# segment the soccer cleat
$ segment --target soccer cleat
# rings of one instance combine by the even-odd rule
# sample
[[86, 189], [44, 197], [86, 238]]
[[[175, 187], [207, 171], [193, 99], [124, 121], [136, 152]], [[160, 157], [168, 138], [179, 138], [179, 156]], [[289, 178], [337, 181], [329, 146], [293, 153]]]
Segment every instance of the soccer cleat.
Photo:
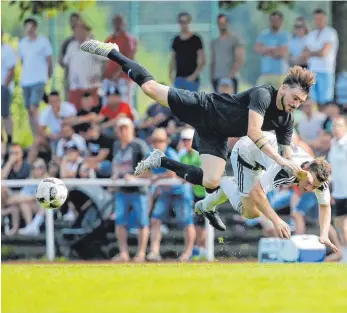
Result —
[[195, 211], [197, 214], [201, 214], [205, 216], [209, 221], [210, 225], [211, 225], [216, 229], [220, 231], [224, 231], [226, 230], [226, 226], [225, 225], [221, 219], [219, 215], [218, 211], [214, 210], [215, 211], [208, 211], [204, 210], [204, 202], [202, 199], [195, 204]]
[[81, 46], [81, 50], [89, 53], [105, 57], [114, 49], [118, 51], [119, 51], [119, 48], [117, 44], [113, 43], [106, 43], [95, 40], [91, 40], [84, 42]]
[[134, 172], [135, 176], [138, 176], [145, 172], [145, 171], [154, 169], [155, 168], [159, 168], [161, 165], [161, 158], [165, 156], [165, 155], [161, 150], [157, 149], [155, 149], [155, 150], [151, 152], [149, 156], [144, 160], [140, 161], [137, 165]]

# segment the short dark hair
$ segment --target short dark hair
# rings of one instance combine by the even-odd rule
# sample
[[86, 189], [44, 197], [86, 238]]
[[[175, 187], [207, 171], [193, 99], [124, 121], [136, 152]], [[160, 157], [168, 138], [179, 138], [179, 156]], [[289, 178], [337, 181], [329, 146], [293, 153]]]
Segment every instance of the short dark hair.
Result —
[[226, 14], [222, 13], [220, 13], [219, 15], [218, 13], [217, 20], [221, 20], [219, 19], [224, 18], [228, 21], [226, 22], [229, 22], [229, 18]]
[[321, 9], [322, 8], [318, 8], [314, 10], [313, 13], [314, 14], [320, 14], [327, 15], [325, 10]]
[[177, 21], [179, 22], [182, 17], [188, 17], [190, 23], [192, 19], [192, 18], [190, 14], [187, 12], [182, 12], [180, 13], [179, 13], [177, 17]]
[[37, 23], [36, 19], [32, 18], [29, 18], [25, 19], [23, 24], [24, 26], [29, 23], [32, 23], [36, 28], [38, 25], [38, 21]]
[[273, 11], [270, 15], [270, 17], [275, 16], [279, 16], [282, 20], [283, 18], [283, 13], [281, 11], [275, 10], [277, 11]]
[[287, 73], [284, 79], [283, 84], [294, 87], [296, 86], [304, 91], [308, 94], [310, 90], [310, 89], [315, 83], [315, 74], [309, 70], [305, 69], [300, 66], [295, 66], [291, 68], [290, 68]]
[[312, 161], [309, 165], [308, 170], [316, 175], [317, 179], [321, 182], [327, 182], [331, 174], [331, 166], [324, 158], [320, 157]]
[[49, 94], [49, 96], [58, 96], [59, 97], [60, 96], [59, 92], [54, 90], [55, 91], [51, 91]]
[[80, 18], [80, 14], [76, 12], [72, 12], [74, 13], [71, 13], [70, 18], [71, 19], [75, 17], [76, 18]]
[[87, 98], [92, 96], [93, 95], [89, 92], [85, 92], [82, 97], [83, 98]]

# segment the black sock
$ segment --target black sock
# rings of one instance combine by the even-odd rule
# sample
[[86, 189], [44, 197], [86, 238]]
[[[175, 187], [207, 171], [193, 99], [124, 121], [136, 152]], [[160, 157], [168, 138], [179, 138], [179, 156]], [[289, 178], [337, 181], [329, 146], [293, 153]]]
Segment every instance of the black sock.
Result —
[[207, 193], [210, 194], [218, 190], [220, 188], [218, 185], [218, 187], [213, 189], [207, 188], [205, 188]]
[[147, 70], [137, 63], [121, 54], [121, 53], [114, 49], [109, 52], [109, 53], [107, 57], [111, 60], [116, 62], [117, 63], [122, 66], [122, 70], [135, 82], [141, 87], [145, 82], [152, 80], [154, 80], [154, 78]]
[[203, 173], [202, 169], [196, 166], [184, 164], [166, 157], [162, 157], [161, 160], [161, 167], [165, 168], [174, 172], [180, 177], [191, 183], [195, 185], [201, 185], [202, 187], [203, 177]]

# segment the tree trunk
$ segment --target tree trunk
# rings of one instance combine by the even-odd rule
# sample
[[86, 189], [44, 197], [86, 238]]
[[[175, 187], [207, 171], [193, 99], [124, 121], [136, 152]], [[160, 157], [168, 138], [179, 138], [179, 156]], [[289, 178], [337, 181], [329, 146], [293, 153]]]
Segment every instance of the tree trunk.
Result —
[[347, 1], [331, 1], [332, 22], [332, 26], [336, 29], [339, 39], [339, 47], [337, 57], [336, 69], [336, 73], [347, 72]]

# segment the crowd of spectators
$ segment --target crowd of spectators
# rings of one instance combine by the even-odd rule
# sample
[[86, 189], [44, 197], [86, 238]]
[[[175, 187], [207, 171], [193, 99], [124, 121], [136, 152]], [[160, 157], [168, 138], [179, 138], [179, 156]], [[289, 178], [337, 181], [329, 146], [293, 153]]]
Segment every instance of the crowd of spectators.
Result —
[[[73, 13], [70, 18], [71, 34], [61, 45], [59, 63], [64, 69], [64, 92], [51, 91], [46, 95], [45, 87], [52, 74], [52, 46], [47, 38], [39, 34], [37, 20], [30, 18], [24, 21], [24, 36], [19, 42], [18, 57], [9, 45], [2, 43], [1, 108], [3, 125], [7, 135], [7, 146], [2, 137], [2, 179], [44, 178], [50, 176], [62, 178], [123, 178], [129, 181], [133, 179], [134, 166], [154, 148], [160, 149], [169, 157], [189, 164], [200, 165], [199, 154], [192, 149], [194, 130], [178, 121], [169, 109], [155, 103], [149, 106], [144, 116], [140, 118], [134, 107], [134, 84], [115, 62], [80, 51], [80, 44], [93, 37], [92, 27], [85, 22], [79, 14]], [[336, 187], [343, 183], [347, 173], [343, 166], [339, 171], [337, 163], [347, 164], [347, 154], [338, 153], [338, 149], [346, 149], [346, 122], [342, 114], [347, 105], [347, 101], [338, 104], [334, 103], [334, 79], [336, 54], [338, 49], [338, 39], [336, 31], [328, 25], [326, 13], [319, 8], [313, 12], [314, 29], [310, 30], [307, 21], [301, 17], [297, 18], [293, 27], [293, 35], [282, 28], [284, 17], [278, 10], [269, 16], [269, 28], [261, 32], [254, 46], [255, 52], [260, 55], [260, 76], [257, 83], [280, 87], [288, 66], [297, 65], [310, 68], [317, 76], [317, 82], [310, 97], [296, 113], [296, 140], [310, 152], [316, 155], [329, 156], [333, 166], [333, 195], [336, 202], [347, 201], [346, 186], [343, 190]], [[194, 245], [198, 246], [203, 257], [205, 236], [204, 219], [193, 215], [193, 202], [203, 198], [205, 194], [204, 188], [183, 183], [176, 186], [155, 186], [158, 179], [175, 177], [174, 173], [159, 169], [144, 175], [153, 181], [151, 188], [125, 186], [110, 190], [115, 196], [116, 233], [120, 252], [114, 259], [125, 261], [129, 260], [127, 241], [129, 228], [136, 229], [138, 237], [138, 251], [134, 261], [146, 260], [147, 243], [150, 236], [148, 260], [160, 260], [160, 247], [163, 225], [173, 209], [179, 226], [184, 230], [185, 248], [180, 257], [183, 262], [190, 259]], [[215, 92], [236, 93], [240, 88], [240, 71], [245, 65], [245, 50], [243, 38], [233, 30], [228, 15], [219, 14], [216, 20], [220, 35], [211, 42], [210, 77], [211, 86]], [[176, 17], [181, 32], [172, 39], [169, 69], [170, 84], [176, 87], [196, 91], [200, 89], [200, 75], [207, 62], [202, 38], [191, 29], [192, 16], [184, 11]], [[6, 230], [5, 235], [38, 235], [44, 220], [44, 211], [37, 206], [34, 187], [8, 188], [2, 186], [2, 216], [11, 216], [12, 227]], [[13, 131], [10, 109], [14, 70], [18, 62], [23, 63], [20, 82], [23, 92], [24, 106], [28, 111], [35, 143], [26, 151], [12, 140]], [[318, 206], [310, 194], [302, 195], [293, 187], [286, 194], [298, 232], [303, 234], [305, 218], [310, 210], [317, 218]], [[112, 20], [113, 33], [104, 41], [117, 43], [122, 53], [133, 60], [136, 56], [137, 40], [127, 32], [125, 17], [117, 14]], [[337, 225], [347, 233], [343, 218], [347, 212], [340, 209]], [[72, 222], [76, 217], [76, 210], [68, 209], [63, 217]], [[48, 105], [39, 112], [39, 103], [43, 100]], [[277, 198], [272, 194], [274, 207]]]

